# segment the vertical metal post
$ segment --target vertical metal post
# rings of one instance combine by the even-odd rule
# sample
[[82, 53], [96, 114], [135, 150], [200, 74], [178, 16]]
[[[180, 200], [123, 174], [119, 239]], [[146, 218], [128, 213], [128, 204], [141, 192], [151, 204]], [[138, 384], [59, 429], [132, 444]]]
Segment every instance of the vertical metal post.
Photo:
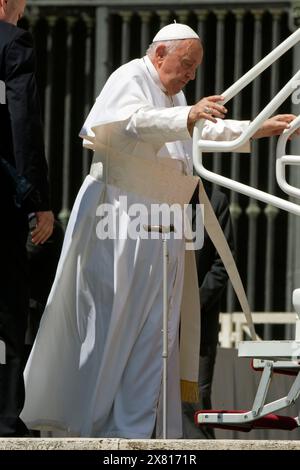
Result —
[[149, 33], [149, 24], [151, 16], [151, 12], [147, 11], [141, 11], [140, 10], [139, 15], [141, 19], [141, 56], [144, 56], [147, 48], [148, 47], [150, 42]]
[[[235, 26], [235, 35], [234, 58], [234, 81], [237, 81], [242, 75], [243, 40], [243, 22], [244, 10], [240, 9], [233, 10], [236, 19]], [[239, 220], [242, 210], [239, 203], [239, 194], [234, 191], [230, 191], [230, 211], [232, 220], [234, 237], [236, 245], [238, 241], [237, 232]], [[231, 178], [237, 182], [240, 178], [240, 157], [238, 153], [233, 153], [231, 167]], [[241, 95], [239, 94], [234, 98], [233, 105], [233, 119], [241, 119]], [[231, 313], [234, 309], [234, 301], [235, 297], [232, 286], [228, 282], [227, 299], [227, 311]]]
[[[287, 270], [286, 277], [287, 281], [286, 286], [286, 311], [292, 311], [292, 293], [294, 289], [300, 287], [300, 222], [299, 218], [292, 214], [289, 214], [288, 223], [288, 235], [287, 258]], [[293, 19], [295, 24], [291, 24], [291, 28], [300, 27], [300, 11], [299, 2], [295, 1], [293, 7]], [[298, 45], [293, 50], [293, 73], [300, 69], [300, 46]], [[300, 173], [299, 168], [295, 166], [290, 175], [290, 181], [293, 186], [300, 187]], [[300, 155], [300, 144], [299, 139], [293, 139], [290, 144], [291, 148], [291, 154], [296, 155]], [[293, 111], [297, 115], [299, 112], [299, 104], [291, 103]]]
[[46, 51], [47, 51], [47, 71], [45, 91], [45, 99], [44, 118], [45, 140], [45, 151], [47, 160], [49, 161], [51, 153], [51, 136], [52, 114], [52, 96], [54, 76], [53, 64], [54, 62], [53, 37], [53, 32], [56, 22], [56, 17], [50, 15], [47, 19], [48, 27]]
[[[249, 303], [251, 308], [255, 308], [255, 286], [256, 264], [257, 231], [257, 218], [261, 211], [259, 206], [256, 200], [250, 199], [246, 212], [248, 216], [249, 220], [248, 245], [247, 274], [247, 292]], [[263, 10], [253, 10], [255, 20], [254, 35], [254, 43], [253, 64], [258, 63], [261, 58], [262, 32], [262, 26], [261, 21]], [[252, 145], [252, 152], [250, 164], [250, 185], [253, 187], [257, 187], [258, 183], [258, 142], [254, 141]], [[252, 110], [252, 115], [256, 116], [260, 110], [260, 77], [257, 77], [253, 84], [252, 93], [252, 101], [253, 105]]]
[[[226, 16], [227, 10], [219, 9], [215, 11], [217, 19], [216, 56], [215, 81], [215, 94], [222, 93], [224, 86], [224, 45], [225, 41], [224, 34], [224, 21]], [[221, 170], [222, 162], [220, 153], [215, 153], [213, 157], [213, 171], [216, 173], [221, 174]]]
[[[84, 100], [84, 119], [86, 118], [90, 110], [92, 98], [92, 61], [91, 53], [92, 47], [91, 42], [92, 44], [93, 19], [85, 15], [83, 18], [85, 22], [86, 28], [85, 56], [85, 77]], [[83, 179], [87, 175], [91, 161], [91, 152], [84, 147], [82, 151], [83, 155]]]
[[160, 28], [164, 27], [169, 21], [170, 14], [169, 10], [157, 10], [157, 13], [159, 17], [160, 23]]
[[[268, 204], [264, 209], [264, 213], [267, 219], [266, 252], [265, 286], [264, 310], [268, 312], [274, 309], [273, 295], [274, 287], [274, 267], [275, 261], [274, 257], [275, 241], [275, 223], [279, 210], [275, 207]], [[268, 171], [268, 193], [275, 194], [274, 158], [276, 154], [276, 145], [277, 141], [274, 137], [269, 140]], [[277, 9], [272, 9], [272, 50], [279, 44], [279, 21], [281, 14], [281, 10]], [[271, 82], [270, 86], [271, 98], [277, 94], [279, 82], [279, 65], [277, 60], [271, 67]], [[272, 328], [271, 324], [264, 324], [264, 339], [267, 340], [272, 339]]]
[[[195, 102], [203, 97], [204, 97], [204, 90], [205, 62], [205, 56], [204, 54], [203, 60], [204, 64], [202, 64], [201, 69], [197, 71], [196, 80], [196, 96]], [[195, 12], [197, 16], [197, 32], [199, 36], [202, 40], [204, 40], [205, 34], [205, 22], [208, 14], [208, 10], [196, 10]]]
[[36, 49], [36, 42], [35, 27], [40, 17], [40, 9], [37, 7], [33, 7], [31, 8], [30, 9], [30, 14], [28, 19], [29, 25], [28, 23], [29, 29], [30, 33], [31, 32], [33, 40], [34, 46]]
[[122, 34], [121, 55], [121, 63], [124, 64], [129, 61], [130, 41], [130, 22], [132, 15], [131, 11], [121, 12], [122, 24]]
[[67, 38], [66, 61], [66, 82], [65, 91], [64, 114], [64, 141], [63, 164], [63, 181], [62, 208], [59, 217], [64, 227], [67, 225], [70, 214], [70, 165], [71, 161], [70, 148], [70, 136], [72, 112], [72, 63], [73, 41], [73, 26], [75, 22], [75, 18], [71, 17], [67, 17]]
[[106, 81], [108, 77], [109, 73], [108, 53], [109, 45], [109, 27], [108, 29], [109, 12], [107, 7], [97, 7], [95, 16], [96, 20], [95, 43], [95, 69], [94, 92], [94, 97], [98, 96]]
[[176, 10], [176, 14], [178, 18], [179, 23], [180, 23], [184, 24], [188, 22], [188, 20], [189, 10]]

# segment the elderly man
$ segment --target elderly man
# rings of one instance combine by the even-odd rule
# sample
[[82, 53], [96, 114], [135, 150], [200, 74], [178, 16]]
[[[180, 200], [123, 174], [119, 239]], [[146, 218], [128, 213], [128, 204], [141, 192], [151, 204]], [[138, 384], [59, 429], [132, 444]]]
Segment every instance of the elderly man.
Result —
[[[194, 77], [203, 55], [201, 41], [195, 32], [186, 25], [173, 24], [165, 27], [156, 35], [145, 57], [132, 61], [116, 70], [108, 80], [81, 130], [85, 145], [96, 152], [91, 170], [78, 194], [69, 223], [57, 273], [38, 335], [26, 369], [27, 399], [22, 417], [30, 427], [64, 428], [73, 435], [136, 438], [151, 438], [156, 425], [156, 436], [161, 435], [162, 339], [161, 335], [163, 300], [162, 244], [160, 239], [145, 236], [140, 225], [137, 236], [132, 235], [133, 221], [142, 202], [149, 214], [153, 209], [153, 202], [188, 203], [198, 182], [192, 174], [191, 135], [194, 124], [198, 119], [208, 119], [203, 134], [212, 139], [232, 139], [240, 134], [248, 122], [222, 121], [226, 114], [221, 95], [204, 98], [193, 106], [187, 106], [181, 89]], [[184, 272], [184, 239], [174, 235], [169, 241], [168, 285], [169, 323], [168, 437], [181, 437], [181, 407], [179, 377], [178, 331]], [[292, 116], [268, 120], [256, 137], [280, 132], [287, 127]]]
[[26, 254], [26, 242], [28, 230], [28, 216], [32, 212], [37, 223], [31, 234], [33, 243], [37, 245], [45, 242], [52, 233], [53, 225], [53, 214], [49, 210], [49, 202], [46, 159], [44, 154], [43, 135], [37, 91], [34, 73], [35, 63], [31, 35], [15, 26], [23, 13], [25, 6], [25, 0], [0, 0], [0, 82], [5, 85], [1, 87], [0, 108], [1, 136], [0, 141], [0, 200], [1, 224], [0, 247], [1, 254], [0, 263], [1, 282], [0, 291], [0, 339], [1, 343], [0, 372], [0, 437], [22, 436], [29, 433], [19, 416], [24, 403], [23, 356], [29, 299], [28, 261]]

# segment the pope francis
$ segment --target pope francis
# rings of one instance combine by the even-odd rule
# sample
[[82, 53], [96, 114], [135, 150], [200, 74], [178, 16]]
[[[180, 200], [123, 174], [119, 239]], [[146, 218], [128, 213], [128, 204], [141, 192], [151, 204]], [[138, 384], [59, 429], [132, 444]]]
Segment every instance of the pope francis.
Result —
[[[121, 196], [126, 198], [128, 208], [141, 202], [149, 211], [153, 202], [188, 204], [198, 182], [192, 175], [191, 136], [195, 121], [205, 119], [204, 138], [230, 140], [239, 136], [249, 122], [224, 119], [227, 111], [223, 105], [221, 96], [205, 97], [193, 106], [187, 106], [182, 89], [195, 75], [204, 54], [199, 36], [189, 27], [178, 23], [163, 27], [154, 38], [145, 56], [123, 65], [110, 76], [95, 103], [81, 130], [82, 144], [95, 151], [92, 167], [79, 192], [72, 211], [56, 276], [33, 349], [25, 370], [26, 402], [21, 416], [29, 428], [61, 430], [72, 436], [97, 437], [149, 438], [154, 435], [161, 436], [162, 342], [163, 278], [161, 240], [149, 237], [128, 237], [131, 217], [121, 204]], [[168, 290], [169, 321], [168, 328], [168, 438], [181, 438], [181, 410], [180, 377], [189, 382], [191, 376], [180, 369], [192, 367], [190, 361], [179, 359], [179, 327], [185, 265], [185, 241], [174, 236], [169, 239]], [[289, 114], [267, 120], [254, 138], [281, 133], [292, 119]], [[103, 233], [103, 206], [116, 216], [105, 237]], [[196, 321], [190, 330], [190, 344], [194, 330], [199, 341], [200, 336]]]

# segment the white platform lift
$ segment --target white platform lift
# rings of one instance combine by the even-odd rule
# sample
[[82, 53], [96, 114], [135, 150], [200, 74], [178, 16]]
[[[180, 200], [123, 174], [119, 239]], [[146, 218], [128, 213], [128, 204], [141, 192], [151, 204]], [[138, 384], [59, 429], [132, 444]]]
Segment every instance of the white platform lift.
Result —
[[[244, 431], [249, 431], [254, 428], [267, 429], [282, 429], [291, 430], [300, 426], [299, 416], [293, 417], [277, 415], [276, 412], [295, 403], [300, 394], [300, 288], [293, 291], [293, 304], [297, 315], [295, 339], [291, 341], [258, 341], [253, 336], [251, 341], [244, 341], [239, 344], [238, 351], [239, 357], [252, 358], [253, 368], [262, 372], [256, 395], [251, 410], [199, 410], [195, 415], [195, 424]], [[203, 121], [199, 121], [195, 127], [193, 138], [193, 154], [194, 166], [197, 172], [201, 177], [210, 181], [290, 212], [300, 216], [300, 205], [264, 192], [212, 172], [203, 167], [202, 152], [229, 152], [234, 151], [248, 140], [259, 128], [264, 120], [270, 117], [277, 109], [295, 90], [295, 85], [300, 79], [300, 70], [294, 76], [250, 124], [246, 131], [238, 138], [233, 141], [221, 142], [201, 140]], [[300, 27], [282, 43], [222, 94], [227, 102], [288, 50], [300, 41]], [[300, 115], [291, 124], [290, 128], [283, 133], [278, 140], [276, 160], [276, 178], [279, 185], [284, 192], [293, 197], [300, 198], [300, 189], [294, 187], [287, 183], [285, 175], [285, 165], [300, 165], [300, 156], [286, 155], [285, 149], [288, 138], [294, 131], [300, 127]], [[267, 394], [272, 377], [275, 372], [296, 376], [287, 396], [266, 404]]]

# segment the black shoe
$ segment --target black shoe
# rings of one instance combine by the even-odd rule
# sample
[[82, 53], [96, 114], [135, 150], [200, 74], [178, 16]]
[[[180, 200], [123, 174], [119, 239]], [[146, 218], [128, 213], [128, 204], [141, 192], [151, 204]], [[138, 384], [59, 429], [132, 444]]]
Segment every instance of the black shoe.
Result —
[[30, 432], [29, 430], [23, 421], [19, 418], [2, 418], [1, 416], [0, 421], [0, 437], [6, 437], [10, 438], [19, 437], [30, 437]]

